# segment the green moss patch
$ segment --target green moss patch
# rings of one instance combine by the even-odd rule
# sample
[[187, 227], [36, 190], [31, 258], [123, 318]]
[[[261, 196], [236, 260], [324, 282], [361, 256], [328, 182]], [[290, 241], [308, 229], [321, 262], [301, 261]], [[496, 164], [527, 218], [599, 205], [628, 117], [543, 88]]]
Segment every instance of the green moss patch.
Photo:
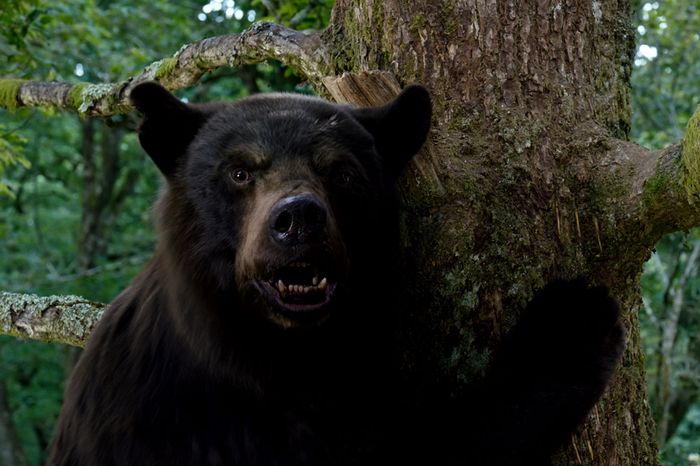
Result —
[[0, 105], [12, 112], [16, 110], [18, 102], [17, 101], [17, 97], [20, 87], [27, 81], [19, 79], [0, 79]]
[[683, 175], [682, 182], [686, 189], [690, 202], [700, 206], [700, 106], [695, 113], [691, 118], [687, 126], [682, 146], [681, 160], [683, 165]]
[[172, 57], [161, 60], [158, 64], [154, 74], [155, 79], [159, 80], [169, 75], [174, 69], [177, 66], [178, 60]]
[[84, 91], [89, 85], [85, 83], [81, 83], [75, 85], [69, 90], [67, 99], [70, 107], [74, 109], [79, 109], [82, 104]]
[[658, 204], [668, 190], [670, 186], [673, 186], [674, 181], [668, 173], [663, 171], [658, 171], [644, 183], [643, 199], [648, 208]]

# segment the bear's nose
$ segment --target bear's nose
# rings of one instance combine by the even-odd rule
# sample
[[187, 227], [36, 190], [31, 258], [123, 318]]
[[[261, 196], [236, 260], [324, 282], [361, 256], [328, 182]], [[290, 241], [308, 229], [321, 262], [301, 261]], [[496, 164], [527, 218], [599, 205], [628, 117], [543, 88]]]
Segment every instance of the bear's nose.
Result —
[[280, 244], [287, 246], [292, 246], [310, 242], [318, 238], [319, 234], [325, 227], [327, 214], [323, 203], [313, 193], [302, 193], [282, 198], [273, 206], [269, 219], [269, 229], [271, 237]]

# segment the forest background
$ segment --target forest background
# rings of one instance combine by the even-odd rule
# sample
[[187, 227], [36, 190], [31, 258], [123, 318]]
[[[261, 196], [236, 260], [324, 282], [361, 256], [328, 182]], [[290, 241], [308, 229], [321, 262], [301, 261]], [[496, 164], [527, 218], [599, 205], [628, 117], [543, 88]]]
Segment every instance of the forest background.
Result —
[[[49, 294], [76, 294], [107, 303], [129, 282], [149, 256], [154, 244], [150, 207], [162, 180], [140, 148], [133, 132], [137, 120], [134, 114], [103, 120], [43, 109], [20, 109], [15, 113], [0, 111], [0, 290]], [[140, 2], [135, 0], [4, 0], [0, 10], [0, 76], [71, 82], [111, 82], [133, 74], [159, 57], [168, 56], [185, 44], [205, 37], [243, 31], [254, 21], [269, 20], [302, 30], [321, 30], [328, 20], [333, 2], [328, 0], [193, 0]], [[663, 465], [700, 465], [700, 232], [694, 230], [665, 236], [646, 265], [642, 281], [644, 301], [639, 311], [646, 356], [649, 401], [657, 426]], [[662, 148], [681, 138], [688, 120], [700, 102], [700, 5], [697, 0], [636, 2], [637, 48], [632, 79], [633, 115], [631, 139], [649, 148]], [[0, 466], [41, 465], [61, 403], [64, 382], [79, 354], [76, 348], [0, 336]], [[252, 93], [276, 90], [310, 93], [310, 87], [276, 63], [215, 71], [205, 76], [197, 86], [177, 94], [190, 102], [239, 98]]]

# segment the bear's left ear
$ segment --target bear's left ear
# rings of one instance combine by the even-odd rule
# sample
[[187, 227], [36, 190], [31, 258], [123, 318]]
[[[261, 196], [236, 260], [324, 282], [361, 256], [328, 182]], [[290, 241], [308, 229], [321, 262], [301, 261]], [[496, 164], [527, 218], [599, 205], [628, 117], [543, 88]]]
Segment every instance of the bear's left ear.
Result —
[[419, 85], [409, 85], [395, 99], [381, 107], [359, 108], [353, 110], [352, 114], [374, 137], [376, 148], [383, 160], [386, 173], [393, 177], [398, 177], [409, 161], [420, 149], [426, 140], [431, 123], [432, 107], [430, 95], [426, 89]]
[[146, 152], [165, 176], [170, 177], [180, 163], [189, 145], [208, 116], [198, 108], [183, 102], [159, 84], [155, 82], [144, 82], [134, 87], [130, 93], [130, 100], [139, 112], [143, 114], [143, 119], [138, 128], [138, 134], [141, 145]]

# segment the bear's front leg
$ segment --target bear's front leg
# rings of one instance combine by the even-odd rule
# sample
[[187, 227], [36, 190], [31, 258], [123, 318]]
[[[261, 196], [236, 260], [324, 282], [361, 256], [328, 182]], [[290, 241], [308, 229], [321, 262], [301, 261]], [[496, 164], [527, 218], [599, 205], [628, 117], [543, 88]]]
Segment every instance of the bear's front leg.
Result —
[[538, 292], [523, 313], [519, 322], [498, 350], [481, 394], [485, 402], [476, 407], [479, 427], [472, 434], [480, 464], [497, 465], [547, 465], [552, 452], [570, 437], [603, 393], [624, 350], [625, 331], [619, 320], [619, 307], [604, 287], [588, 287], [584, 280], [571, 281], [554, 281]]

